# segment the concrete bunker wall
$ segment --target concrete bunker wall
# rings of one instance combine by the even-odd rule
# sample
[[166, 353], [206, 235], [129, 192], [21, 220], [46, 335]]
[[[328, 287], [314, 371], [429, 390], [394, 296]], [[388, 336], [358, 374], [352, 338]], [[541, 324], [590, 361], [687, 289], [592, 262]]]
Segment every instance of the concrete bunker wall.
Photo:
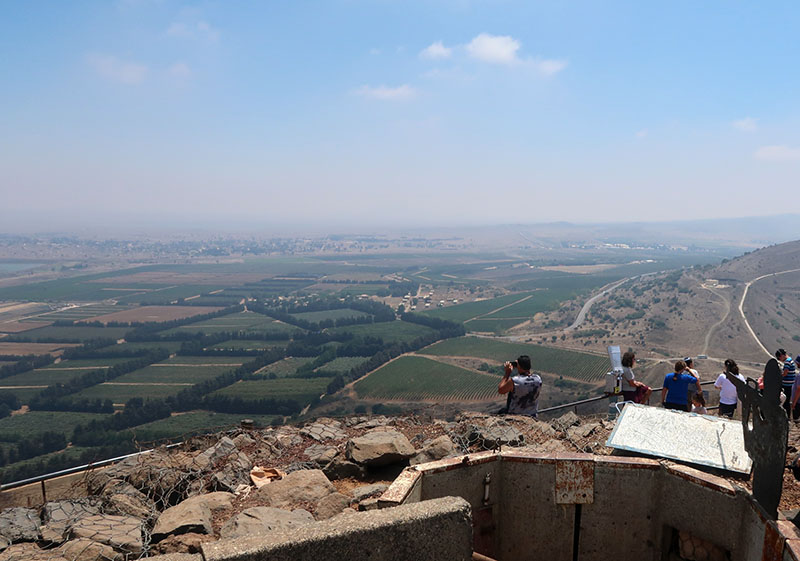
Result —
[[[769, 522], [763, 511], [747, 492], [732, 485], [726, 480], [686, 466], [649, 459], [581, 454], [543, 455], [510, 451], [501, 453], [487, 452], [407, 468], [382, 497], [381, 505], [403, 504], [447, 496], [461, 496], [471, 505], [475, 550], [501, 561], [545, 559], [556, 561], [571, 561], [575, 558], [596, 560], [643, 559], [655, 560], [666, 559], [676, 548], [679, 534], [715, 545], [728, 552], [732, 561], [756, 561], [764, 559], [800, 559], [795, 551], [800, 549], [800, 537], [794, 525], [787, 521]], [[484, 503], [485, 479], [489, 476], [489, 501]]]

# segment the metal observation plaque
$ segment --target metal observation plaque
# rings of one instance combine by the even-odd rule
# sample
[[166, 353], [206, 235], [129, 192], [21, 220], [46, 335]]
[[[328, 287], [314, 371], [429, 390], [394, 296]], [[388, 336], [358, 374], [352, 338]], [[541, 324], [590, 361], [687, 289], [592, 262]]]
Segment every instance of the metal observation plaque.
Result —
[[628, 404], [624, 408], [606, 444], [613, 448], [717, 468], [748, 475], [752, 467], [752, 461], [745, 448], [741, 421], [733, 421], [713, 416], [690, 413], [636, 404]]

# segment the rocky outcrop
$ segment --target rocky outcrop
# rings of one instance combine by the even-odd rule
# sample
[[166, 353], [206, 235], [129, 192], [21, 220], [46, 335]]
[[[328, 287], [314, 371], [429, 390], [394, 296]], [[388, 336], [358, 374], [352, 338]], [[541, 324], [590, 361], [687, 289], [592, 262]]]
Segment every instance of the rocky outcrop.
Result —
[[253, 507], [245, 510], [228, 521], [220, 531], [220, 537], [225, 538], [231, 538], [261, 535], [276, 530], [291, 530], [308, 524], [314, 521], [313, 516], [307, 510], [297, 509], [292, 511], [270, 507]]
[[155, 543], [170, 535], [190, 533], [213, 534], [213, 530], [211, 509], [202, 500], [202, 495], [185, 501], [173, 507], [166, 509], [159, 517], [152, 532], [152, 538]]
[[341, 493], [332, 493], [319, 501], [316, 506], [315, 513], [315, 518], [318, 520], [322, 520], [330, 518], [341, 513], [349, 508], [352, 499]]
[[425, 463], [442, 459], [458, 455], [459, 451], [450, 438], [446, 434], [425, 442], [423, 448], [412, 457], [409, 461], [409, 465], [416, 465], [421, 463]]
[[332, 493], [336, 492], [335, 488], [321, 470], [303, 470], [292, 472], [281, 479], [268, 484], [257, 490], [258, 496], [270, 506], [280, 508], [286, 507], [296, 503], [315, 503]]
[[382, 466], [405, 460], [414, 455], [415, 451], [407, 437], [398, 431], [394, 430], [374, 430], [360, 437], [354, 438], [347, 442], [346, 453], [347, 459], [357, 463], [369, 466]]
[[38, 539], [40, 534], [41, 521], [36, 511], [27, 508], [17, 507], [4, 510], [0, 515], [0, 535], [6, 538], [9, 542], [14, 543], [25, 541], [34, 541]]
[[68, 561], [122, 561], [125, 556], [117, 552], [111, 547], [89, 539], [79, 538], [81, 539], [72, 540], [64, 544], [56, 550], [56, 553]]
[[143, 547], [142, 524], [141, 520], [131, 517], [99, 514], [83, 518], [74, 523], [71, 528], [71, 537], [78, 538], [84, 538], [110, 546], [118, 551], [129, 554], [137, 554], [141, 552]]

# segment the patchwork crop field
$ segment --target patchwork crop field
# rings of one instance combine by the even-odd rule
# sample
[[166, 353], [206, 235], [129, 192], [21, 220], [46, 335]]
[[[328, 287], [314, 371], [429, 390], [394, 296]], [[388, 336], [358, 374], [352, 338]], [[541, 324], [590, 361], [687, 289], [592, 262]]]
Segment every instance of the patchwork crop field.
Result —
[[433, 330], [425, 326], [404, 321], [391, 321], [371, 324], [362, 324], [331, 328], [327, 331], [331, 333], [339, 333], [348, 332], [360, 337], [369, 336], [382, 338], [385, 344], [396, 342], [409, 342], [422, 335], [433, 333]]
[[501, 364], [507, 360], [513, 360], [524, 353], [531, 357], [533, 371], [540, 371], [587, 382], [597, 382], [601, 380], [610, 367], [606, 356], [539, 345], [509, 342], [491, 339], [471, 337], [463, 337], [439, 342], [419, 351], [419, 354], [438, 356], [473, 357]]
[[455, 401], [488, 400], [497, 399], [497, 387], [499, 380], [497, 376], [477, 373], [460, 367], [417, 356], [404, 356], [385, 365], [354, 384], [354, 389], [360, 398], [371, 400], [416, 401]]
[[368, 316], [370, 314], [348, 308], [341, 309], [338, 309], [297, 313], [292, 315], [297, 318], [312, 322], [318, 322], [324, 320], [335, 320], [345, 318], [359, 318]]
[[321, 377], [323, 378], [284, 378], [241, 381], [216, 391], [215, 394], [238, 398], [245, 400], [252, 400], [264, 398], [285, 399], [292, 399], [302, 404], [308, 403], [324, 394], [328, 385], [333, 378]]

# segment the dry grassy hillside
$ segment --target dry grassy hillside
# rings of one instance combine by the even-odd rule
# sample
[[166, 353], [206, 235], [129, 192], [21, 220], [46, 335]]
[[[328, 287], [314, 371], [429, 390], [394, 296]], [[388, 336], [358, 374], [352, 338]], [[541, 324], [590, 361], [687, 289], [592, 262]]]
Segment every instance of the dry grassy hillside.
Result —
[[[608, 345], [613, 344], [636, 350], [640, 357], [668, 361], [686, 355], [706, 355], [720, 361], [728, 357], [757, 366], [762, 364], [768, 356], [748, 329], [738, 309], [747, 288], [744, 309], [745, 315], [761, 343], [771, 352], [780, 346], [796, 353], [800, 352], [800, 241], [769, 247], [746, 254], [716, 267], [706, 266], [641, 277], [629, 281], [600, 298], [591, 309], [584, 323], [576, 331], [558, 333], [557, 338], [564, 346], [602, 351]], [[578, 305], [574, 304], [555, 312], [539, 315], [534, 322], [541, 331], [548, 325], [564, 325], [576, 316]]]

